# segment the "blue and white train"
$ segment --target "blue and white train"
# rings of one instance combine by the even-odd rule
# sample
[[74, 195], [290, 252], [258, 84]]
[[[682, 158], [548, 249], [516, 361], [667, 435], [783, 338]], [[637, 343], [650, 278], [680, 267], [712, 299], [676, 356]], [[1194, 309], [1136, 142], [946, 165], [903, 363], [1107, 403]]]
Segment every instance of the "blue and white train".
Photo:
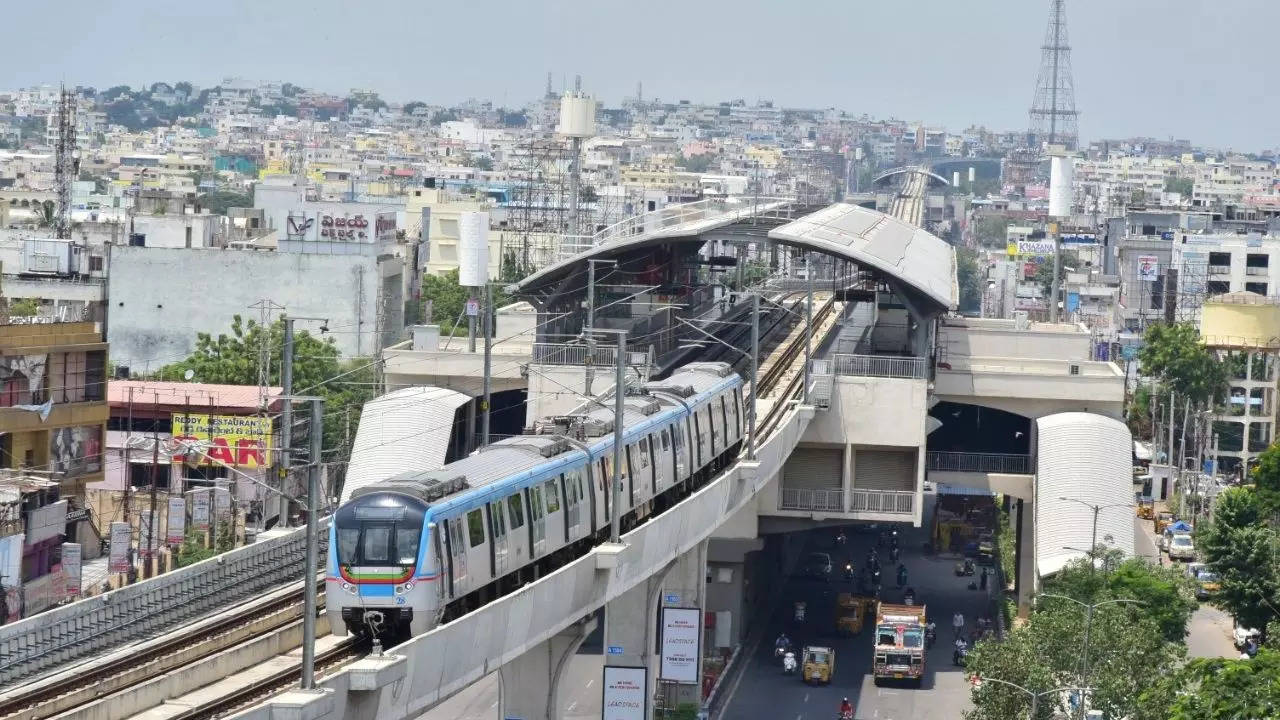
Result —
[[[326, 609], [333, 634], [417, 635], [510, 592], [581, 555], [609, 537], [613, 444], [613, 400], [602, 397], [567, 415], [536, 422], [534, 434], [504, 439], [432, 472], [407, 472], [359, 489], [336, 513], [331, 524], [327, 566]], [[726, 363], [690, 363], [664, 380], [629, 389], [625, 399], [622, 510], [621, 523], [624, 532], [681, 500], [732, 461], [746, 433], [742, 380]]]

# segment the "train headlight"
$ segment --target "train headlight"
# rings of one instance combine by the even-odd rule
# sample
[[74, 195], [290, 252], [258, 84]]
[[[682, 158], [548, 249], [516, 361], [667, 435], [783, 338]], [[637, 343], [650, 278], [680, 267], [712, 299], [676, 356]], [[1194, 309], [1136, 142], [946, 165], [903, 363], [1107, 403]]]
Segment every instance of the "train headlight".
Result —
[[395, 586], [394, 591], [396, 595], [400, 595], [408, 592], [412, 590], [414, 586], [413, 582], [411, 581], [401, 584]]
[[354, 595], [358, 594], [358, 590], [356, 586], [350, 583], [344, 582], [341, 585], [342, 589], [347, 592]]

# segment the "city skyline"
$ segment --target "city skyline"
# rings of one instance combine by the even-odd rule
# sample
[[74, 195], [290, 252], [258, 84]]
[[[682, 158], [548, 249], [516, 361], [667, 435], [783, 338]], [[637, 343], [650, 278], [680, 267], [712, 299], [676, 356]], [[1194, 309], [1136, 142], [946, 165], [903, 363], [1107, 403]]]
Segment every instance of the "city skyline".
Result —
[[[901, 8], [865, 3], [853, 11], [831, 0], [814, 0], [799, 8], [752, 0], [681, 5], [655, 2], [643, 16], [618, 3], [554, 2], [532, 6], [500, 2], [485, 16], [462, 6], [423, 6], [390, 1], [361, 19], [370, 25], [355, 32], [341, 2], [281, 0], [266, 6], [239, 1], [183, 8], [181, 15], [166, 15], [160, 3], [72, 2], [95, 19], [95, 27], [54, 58], [47, 57], [62, 31], [39, 6], [11, 8], [14, 25], [27, 31], [0, 49], [0, 88], [62, 82], [99, 87], [183, 80], [210, 87], [226, 76], [293, 82], [339, 94], [356, 87], [373, 89], [390, 100], [454, 104], [473, 97], [516, 108], [539, 95], [550, 70], [557, 90], [582, 74], [584, 87], [612, 106], [633, 94], [639, 80], [647, 97], [702, 102], [770, 100], [791, 107], [834, 107], [854, 115], [904, 118], [957, 131], [972, 124], [1000, 131], [1026, 128], [1049, 3], [1023, 0], [986, 0], [981, 12], [941, 0], [918, 0], [905, 29]], [[1267, 63], [1264, 29], [1280, 22], [1280, 6], [1249, 7], [1249, 24], [1237, 23], [1244, 0], [1224, 0], [1208, 10], [1189, 0], [1136, 0], [1117, 5], [1088, 0], [1067, 3], [1082, 141], [1137, 136], [1184, 138], [1213, 148], [1260, 151], [1275, 147], [1270, 133], [1248, 113], [1230, 112], [1245, 97], [1263, 113], [1273, 105], [1267, 75], [1246, 70]], [[822, 18], [847, 18], [847, 22], [816, 22]], [[902, 54], [908, 41], [919, 53]], [[772, 43], [776, 51], [750, 52]]]

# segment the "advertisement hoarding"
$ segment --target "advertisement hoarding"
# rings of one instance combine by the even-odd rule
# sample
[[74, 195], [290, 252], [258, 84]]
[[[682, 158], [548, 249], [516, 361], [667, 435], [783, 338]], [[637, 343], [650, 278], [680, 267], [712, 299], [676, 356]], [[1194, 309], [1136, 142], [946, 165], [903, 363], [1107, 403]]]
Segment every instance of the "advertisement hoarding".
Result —
[[1139, 278], [1144, 281], [1154, 281], [1158, 279], [1159, 264], [1157, 256], [1139, 256], [1137, 259], [1137, 265]]
[[206, 532], [210, 528], [211, 494], [211, 489], [196, 490], [191, 492], [192, 498], [192, 526], [197, 530], [201, 532]]
[[110, 539], [109, 550], [109, 571], [115, 573], [127, 572], [130, 568], [129, 552], [131, 541], [131, 528], [128, 522], [111, 522], [109, 534]]
[[178, 496], [168, 498], [166, 543], [170, 545], [181, 545], [185, 537], [186, 515], [186, 501], [184, 497]]
[[1054, 254], [1054, 242], [1051, 240], [1019, 240], [1017, 243], [1018, 255], [1048, 256]]
[[663, 680], [694, 684], [698, 683], [701, 630], [701, 611], [697, 608], [663, 607], [662, 611], [661, 628], [661, 660], [659, 678]]
[[224, 465], [241, 468], [258, 468], [270, 464], [270, 451], [272, 447], [272, 422], [270, 418], [254, 416], [233, 416], [173, 413], [172, 420], [178, 450], [172, 459], [176, 462], [188, 462], [201, 465]]
[[65, 597], [79, 597], [81, 593], [82, 573], [82, 547], [76, 543], [62, 543], [62, 565], [65, 581]]
[[630, 667], [604, 666], [603, 671], [603, 691], [602, 720], [647, 720], [647, 669], [642, 667]]
[[217, 487], [213, 489], [215, 517], [218, 522], [224, 522], [229, 518], [231, 509], [231, 498], [230, 493], [226, 488]]

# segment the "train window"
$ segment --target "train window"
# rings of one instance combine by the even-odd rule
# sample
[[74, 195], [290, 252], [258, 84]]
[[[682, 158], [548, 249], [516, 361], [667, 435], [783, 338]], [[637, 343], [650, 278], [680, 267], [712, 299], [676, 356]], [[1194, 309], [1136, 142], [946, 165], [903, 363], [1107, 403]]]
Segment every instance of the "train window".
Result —
[[572, 508], [578, 504], [578, 492], [577, 487], [578, 471], [570, 471], [564, 475], [565, 491], [565, 500], [566, 506]]
[[551, 513], [558, 512], [560, 508], [559, 493], [554, 481], [545, 481], [543, 488], [545, 492], [546, 512]]
[[670, 446], [669, 431], [667, 428], [663, 428], [660, 433], [660, 446], [662, 451], [665, 452], [669, 450]]
[[515, 494], [507, 498], [507, 502], [510, 519], [510, 526], [512, 530], [522, 527], [524, 523], [524, 518], [523, 505], [519, 494]]
[[490, 525], [491, 535], [496, 539], [503, 537], [506, 533], [506, 529], [503, 514], [503, 504], [500, 502], [490, 504]]
[[643, 439], [634, 446], [636, 448], [639, 459], [639, 465], [640, 469], [646, 469], [649, 465], [649, 446], [645, 439]]
[[389, 555], [391, 531], [391, 527], [365, 526], [361, 559], [366, 563], [371, 564], [381, 562], [385, 563], [390, 561]]
[[733, 393], [733, 399], [730, 404], [736, 436], [741, 437], [742, 435], [741, 415], [740, 410], [741, 404], [739, 388], [734, 388]]
[[358, 547], [360, 532], [360, 528], [341, 528], [337, 531], [338, 541], [338, 562], [342, 564], [351, 564], [356, 562], [356, 556]]
[[724, 430], [724, 435], [727, 441], [730, 426], [728, 419], [728, 414], [724, 395], [720, 395], [718, 399], [719, 412]]
[[402, 565], [410, 565], [416, 562], [420, 537], [420, 530], [416, 528], [396, 528], [396, 554], [398, 563]]
[[482, 511], [477, 509], [467, 513], [467, 524], [469, 540], [469, 546], [474, 548], [484, 543], [485, 539], [485, 531]]
[[543, 516], [543, 499], [541, 487], [535, 486], [529, 490], [530, 495], [531, 519], [535, 521], [540, 520]]

